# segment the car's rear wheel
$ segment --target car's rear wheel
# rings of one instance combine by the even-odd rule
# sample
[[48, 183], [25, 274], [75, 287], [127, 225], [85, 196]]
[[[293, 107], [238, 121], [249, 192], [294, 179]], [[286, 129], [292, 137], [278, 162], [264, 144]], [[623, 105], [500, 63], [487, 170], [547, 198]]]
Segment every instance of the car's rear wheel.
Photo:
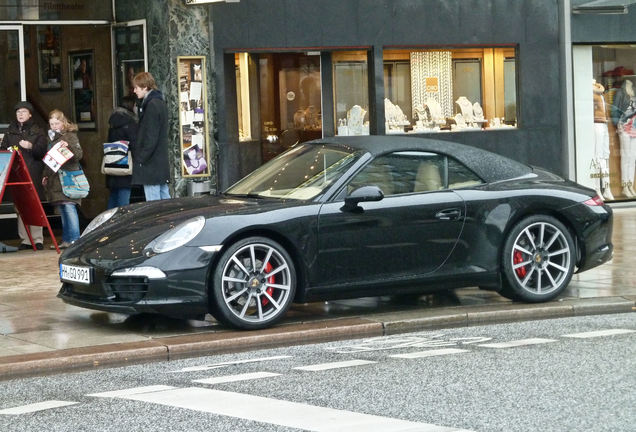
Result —
[[222, 255], [215, 270], [213, 287], [211, 289], [211, 296], [213, 315], [222, 323], [243, 329], [258, 329], [270, 326], [282, 318], [293, 301], [296, 283], [296, 276], [293, 261], [285, 249], [276, 242], [264, 237], [250, 237], [233, 244]]
[[520, 222], [510, 231], [503, 250], [502, 265], [502, 289], [501, 294], [508, 298], [530, 302], [539, 302], [548, 301], [557, 297], [567, 286], [573, 274], [575, 262], [575, 248], [572, 236], [568, 230], [561, 222], [554, 218], [546, 215], [537, 215], [525, 219]]

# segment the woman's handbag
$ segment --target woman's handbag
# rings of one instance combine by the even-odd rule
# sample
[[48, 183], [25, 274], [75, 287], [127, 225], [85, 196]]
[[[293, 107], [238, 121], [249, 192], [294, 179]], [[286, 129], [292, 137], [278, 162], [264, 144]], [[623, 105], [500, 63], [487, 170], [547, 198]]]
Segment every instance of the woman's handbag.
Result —
[[123, 140], [110, 143], [103, 143], [103, 152], [104, 154], [101, 167], [102, 174], [117, 176], [124, 176], [131, 175], [133, 166], [131, 153], [129, 149], [129, 142]]
[[63, 194], [71, 199], [77, 199], [84, 198], [88, 195], [90, 188], [88, 181], [81, 167], [79, 170], [66, 170], [60, 169], [58, 172]]

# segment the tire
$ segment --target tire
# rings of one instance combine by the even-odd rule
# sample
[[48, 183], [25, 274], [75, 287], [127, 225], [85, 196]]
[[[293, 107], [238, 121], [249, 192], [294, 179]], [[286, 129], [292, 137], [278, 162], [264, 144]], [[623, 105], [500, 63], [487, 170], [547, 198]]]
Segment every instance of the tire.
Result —
[[502, 262], [502, 289], [500, 294], [510, 299], [528, 302], [544, 302], [554, 299], [562, 293], [569, 283], [573, 274], [576, 256], [575, 246], [572, 236], [567, 228], [555, 218], [545, 215], [539, 215], [526, 218], [513, 227], [506, 240], [503, 251]]
[[211, 303], [210, 308], [216, 319], [227, 325], [241, 329], [259, 329], [268, 327], [279, 321], [285, 314], [293, 300], [296, 287], [296, 274], [292, 258], [281, 245], [267, 238], [261, 237], [250, 237], [231, 245], [222, 255], [215, 270], [213, 284], [211, 291]]

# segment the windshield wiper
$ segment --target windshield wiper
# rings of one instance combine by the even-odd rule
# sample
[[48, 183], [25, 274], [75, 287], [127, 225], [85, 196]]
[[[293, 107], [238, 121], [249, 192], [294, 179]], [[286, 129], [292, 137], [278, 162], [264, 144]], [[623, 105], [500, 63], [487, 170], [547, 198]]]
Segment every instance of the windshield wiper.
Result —
[[261, 199], [266, 198], [256, 193], [241, 194], [233, 193], [224, 193], [224, 195], [233, 197], [250, 198], [254, 198]]

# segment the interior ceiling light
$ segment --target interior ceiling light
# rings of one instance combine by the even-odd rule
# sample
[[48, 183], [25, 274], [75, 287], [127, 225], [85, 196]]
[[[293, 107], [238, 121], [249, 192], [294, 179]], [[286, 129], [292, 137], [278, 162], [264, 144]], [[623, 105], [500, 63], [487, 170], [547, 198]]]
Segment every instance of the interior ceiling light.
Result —
[[572, 7], [572, 13], [577, 14], [628, 14], [628, 7], [636, 2], [636, 0], [595, 0]]

